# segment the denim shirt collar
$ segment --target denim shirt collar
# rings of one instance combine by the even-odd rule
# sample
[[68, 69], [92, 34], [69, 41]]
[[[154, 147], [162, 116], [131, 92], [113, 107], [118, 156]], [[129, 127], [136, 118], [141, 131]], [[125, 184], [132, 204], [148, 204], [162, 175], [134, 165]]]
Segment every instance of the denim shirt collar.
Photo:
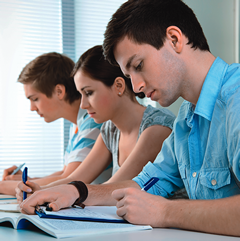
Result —
[[[199, 115], [200, 115], [210, 121], [211, 121], [214, 108], [217, 98], [221, 89], [223, 80], [227, 69], [228, 68], [228, 64], [224, 62], [221, 58], [217, 57], [213, 63], [209, 71], [203, 84], [203, 86], [194, 112]], [[223, 71], [218, 71], [221, 70]]]

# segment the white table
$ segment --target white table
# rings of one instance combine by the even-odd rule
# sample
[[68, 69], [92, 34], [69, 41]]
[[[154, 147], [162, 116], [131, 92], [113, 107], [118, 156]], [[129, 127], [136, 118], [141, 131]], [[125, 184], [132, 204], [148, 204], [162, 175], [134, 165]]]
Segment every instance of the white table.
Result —
[[[58, 240], [75, 241], [134, 241], [194, 241], [240, 241], [240, 238], [234, 237], [225, 236], [208, 234], [203, 233], [180, 230], [174, 229], [165, 229], [155, 228], [152, 230], [120, 233], [100, 235], [96, 234], [86, 237], [80, 237], [64, 239], [60, 239]], [[3, 241], [52, 241], [57, 239], [46, 234], [40, 231], [20, 230], [16, 230], [12, 228], [6, 227], [0, 227], [0, 240]]]

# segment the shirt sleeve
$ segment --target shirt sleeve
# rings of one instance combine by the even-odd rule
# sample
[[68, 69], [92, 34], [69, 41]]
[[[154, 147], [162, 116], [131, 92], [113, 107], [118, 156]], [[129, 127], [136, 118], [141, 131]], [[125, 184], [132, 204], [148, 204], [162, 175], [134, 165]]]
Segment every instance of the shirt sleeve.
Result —
[[146, 116], [141, 124], [141, 128], [140, 126], [141, 132], [142, 132], [149, 127], [155, 125], [160, 125], [173, 129], [173, 124], [175, 120], [176, 117], [175, 116], [170, 110], [162, 108], [154, 108], [150, 106], [146, 107], [148, 108], [148, 111]]
[[167, 198], [174, 194], [177, 190], [184, 187], [182, 180], [179, 173], [177, 161], [174, 152], [174, 133], [172, 132], [168, 138], [164, 142], [162, 148], [160, 152], [153, 163], [149, 162], [145, 166], [140, 174], [136, 177], [133, 180], [142, 188], [145, 183], [152, 177], [158, 177], [159, 181], [148, 190], [147, 192], [155, 195], [159, 195]]
[[66, 165], [72, 162], [81, 162], [84, 160], [91, 150], [100, 132], [100, 129], [102, 124], [99, 124], [95, 123], [93, 119], [88, 116], [90, 115], [86, 115], [78, 128], [78, 132], [76, 133], [75, 134], [76, 126], [76, 125], [71, 124], [69, 134], [69, 140], [68, 145], [65, 152], [65, 165]]
[[118, 138], [119, 131], [116, 127], [112, 122], [113, 121], [107, 120], [109, 121], [104, 122], [102, 126], [100, 131], [102, 136], [102, 138], [108, 150], [112, 153], [116, 147], [116, 143]]
[[[227, 101], [226, 112], [226, 124], [227, 128], [226, 131], [227, 153], [229, 162], [229, 166], [231, 171], [232, 172], [236, 182], [240, 180], [240, 120], [240, 104], [239, 106], [240, 100], [240, 88], [238, 87], [234, 92]], [[234, 90], [234, 88], [231, 89]], [[237, 178], [238, 180], [235, 179]]]

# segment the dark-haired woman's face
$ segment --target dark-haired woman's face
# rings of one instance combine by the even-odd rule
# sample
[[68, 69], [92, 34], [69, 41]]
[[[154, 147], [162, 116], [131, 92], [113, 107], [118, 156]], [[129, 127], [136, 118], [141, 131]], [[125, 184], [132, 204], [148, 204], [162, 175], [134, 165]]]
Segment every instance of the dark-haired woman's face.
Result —
[[82, 72], [84, 71], [79, 70], [74, 77], [74, 79], [77, 89], [82, 95], [80, 108], [87, 110], [88, 114], [98, 123], [102, 123], [112, 118], [114, 114], [115, 106], [118, 96], [113, 89], [113, 87], [108, 87], [101, 82], [102, 81], [95, 80], [91, 78], [87, 75]]

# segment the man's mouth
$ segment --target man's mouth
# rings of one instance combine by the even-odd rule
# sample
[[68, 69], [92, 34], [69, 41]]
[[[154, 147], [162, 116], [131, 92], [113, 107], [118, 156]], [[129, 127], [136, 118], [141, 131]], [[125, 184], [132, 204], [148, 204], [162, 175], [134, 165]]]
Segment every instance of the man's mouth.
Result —
[[92, 116], [97, 113], [93, 112], [88, 112], [89, 115]]
[[151, 98], [152, 100], [152, 96], [155, 91], [155, 90], [152, 91], [147, 93], [146, 96], [147, 98]]

